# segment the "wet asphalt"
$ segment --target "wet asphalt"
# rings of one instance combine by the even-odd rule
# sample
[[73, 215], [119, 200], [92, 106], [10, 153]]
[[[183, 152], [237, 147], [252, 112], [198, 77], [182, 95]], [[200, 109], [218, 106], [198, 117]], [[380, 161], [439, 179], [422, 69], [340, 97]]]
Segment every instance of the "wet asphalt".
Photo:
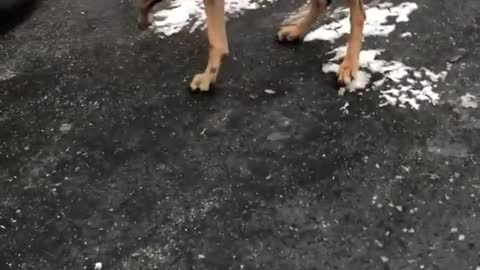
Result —
[[[480, 3], [476, 0], [451, 1], [429, 0], [416, 1], [421, 8], [403, 28], [416, 34], [408, 41], [394, 39], [380, 42], [392, 59], [442, 70], [450, 59], [456, 60], [445, 82], [439, 88], [441, 103], [435, 106], [424, 104], [418, 111], [394, 107], [379, 107], [378, 94], [338, 96], [334, 75], [321, 73], [321, 65], [329, 59], [324, 53], [332, 45], [320, 41], [287, 48], [272, 41], [280, 19], [293, 8], [290, 1], [282, 1], [270, 7], [249, 12], [243, 18], [229, 21], [231, 55], [226, 61], [214, 93], [193, 96], [185, 89], [192, 75], [202, 69], [207, 48], [202, 32], [182, 33], [164, 40], [151, 33], [138, 33], [133, 1], [101, 0], [40, 1], [32, 14], [0, 35], [0, 269], [147, 269], [282, 269], [406, 269], [446, 270], [459, 269], [480, 270], [480, 109], [461, 105], [461, 97], [467, 93], [480, 96]], [[347, 100], [350, 105], [348, 115], [339, 110]]]

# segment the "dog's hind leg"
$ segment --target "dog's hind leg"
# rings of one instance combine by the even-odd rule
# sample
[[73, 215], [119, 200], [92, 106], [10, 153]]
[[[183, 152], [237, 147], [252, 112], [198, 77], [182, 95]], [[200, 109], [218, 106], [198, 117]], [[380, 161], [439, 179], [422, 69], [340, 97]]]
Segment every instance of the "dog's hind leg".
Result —
[[137, 0], [138, 15], [138, 19], [137, 23], [140, 30], [144, 30], [147, 29], [151, 22], [150, 23], [149, 17], [149, 13], [153, 7], [156, 3], [162, 1], [160, 0]]
[[225, 21], [224, 6], [224, 0], [204, 0], [205, 9], [207, 21], [207, 32], [209, 44], [209, 53], [207, 66], [204, 73], [195, 75], [190, 85], [191, 91], [208, 91], [213, 83], [215, 83], [221, 64], [223, 57], [228, 54], [228, 44]]
[[293, 15], [299, 18], [292, 20], [282, 27], [277, 34], [278, 41], [297, 41], [303, 37], [321, 14], [325, 11], [329, 3], [329, 0], [310, 0], [307, 6], [302, 8]]
[[363, 5], [362, 0], [348, 0], [350, 9], [350, 17], [351, 29], [349, 38], [347, 46], [347, 51], [343, 61], [338, 71], [338, 78], [339, 82], [343, 84], [347, 84], [351, 82], [355, 77], [357, 73], [359, 66], [359, 57], [362, 45], [363, 38], [363, 34], [364, 22], [366, 17]]

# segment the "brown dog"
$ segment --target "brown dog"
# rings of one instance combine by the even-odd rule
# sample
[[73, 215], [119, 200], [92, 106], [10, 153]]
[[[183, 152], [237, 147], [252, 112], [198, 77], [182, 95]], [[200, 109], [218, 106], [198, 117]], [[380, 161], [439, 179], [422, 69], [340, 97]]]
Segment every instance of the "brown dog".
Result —
[[[189, 87], [194, 91], [208, 91], [210, 87], [215, 81], [217, 77], [223, 57], [228, 54], [228, 42], [225, 24], [224, 4], [224, 0], [204, 0], [205, 9], [207, 21], [207, 30], [209, 45], [209, 52], [208, 63], [204, 72], [200, 74], [195, 75]], [[346, 0], [350, 9], [350, 15], [351, 29], [347, 47], [347, 51], [342, 63], [338, 71], [338, 79], [341, 84], [348, 84], [355, 77], [359, 67], [359, 56], [362, 44], [364, 22], [366, 18], [363, 6], [362, 0]], [[331, 0], [310, 0], [308, 11], [296, 21], [292, 24], [283, 26], [277, 34], [279, 41], [295, 41], [302, 38], [309, 30], [318, 17], [326, 10]], [[155, 4], [162, 0], [137, 0], [139, 12], [138, 25], [141, 30], [146, 29], [150, 24], [148, 17], [151, 10]]]

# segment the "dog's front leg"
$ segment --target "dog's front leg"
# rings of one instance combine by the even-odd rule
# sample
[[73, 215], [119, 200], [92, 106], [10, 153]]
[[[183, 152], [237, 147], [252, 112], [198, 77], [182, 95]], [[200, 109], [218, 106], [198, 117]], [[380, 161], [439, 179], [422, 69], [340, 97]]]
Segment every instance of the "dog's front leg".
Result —
[[190, 85], [191, 91], [208, 91], [210, 87], [216, 80], [221, 64], [223, 57], [228, 54], [228, 43], [226, 31], [224, 8], [224, 0], [204, 0], [205, 9], [207, 21], [207, 30], [209, 45], [209, 53], [207, 66], [204, 73], [195, 75]]
[[348, 0], [350, 9], [350, 17], [351, 29], [346, 54], [338, 72], [338, 78], [339, 82], [343, 84], [347, 84], [351, 82], [355, 77], [358, 71], [359, 67], [359, 55], [361, 50], [363, 38], [363, 34], [364, 22], [366, 18], [365, 12], [363, 6], [362, 0]]

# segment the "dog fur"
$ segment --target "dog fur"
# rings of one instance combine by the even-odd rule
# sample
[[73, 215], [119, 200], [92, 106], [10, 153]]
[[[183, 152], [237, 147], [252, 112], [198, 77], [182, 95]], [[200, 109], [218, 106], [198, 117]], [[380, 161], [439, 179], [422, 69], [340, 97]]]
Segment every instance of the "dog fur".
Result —
[[[217, 78], [223, 58], [229, 53], [227, 35], [225, 23], [224, 4], [224, 0], [203, 0], [205, 8], [209, 48], [208, 63], [203, 73], [196, 74], [190, 84], [191, 91], [208, 91]], [[362, 0], [344, 0], [348, 6], [350, 11], [350, 17], [351, 29], [348, 41], [346, 54], [337, 72], [338, 80], [341, 84], [347, 84], [351, 82], [356, 75], [359, 67], [359, 56], [362, 44], [364, 22], [366, 18]], [[282, 42], [294, 42], [302, 39], [321, 14], [325, 12], [330, 0], [311, 0], [298, 18], [292, 22], [281, 27], [277, 34], [278, 40]], [[141, 30], [147, 29], [150, 24], [149, 18], [149, 14], [154, 5], [162, 0], [137, 0], [138, 6], [138, 25]]]

